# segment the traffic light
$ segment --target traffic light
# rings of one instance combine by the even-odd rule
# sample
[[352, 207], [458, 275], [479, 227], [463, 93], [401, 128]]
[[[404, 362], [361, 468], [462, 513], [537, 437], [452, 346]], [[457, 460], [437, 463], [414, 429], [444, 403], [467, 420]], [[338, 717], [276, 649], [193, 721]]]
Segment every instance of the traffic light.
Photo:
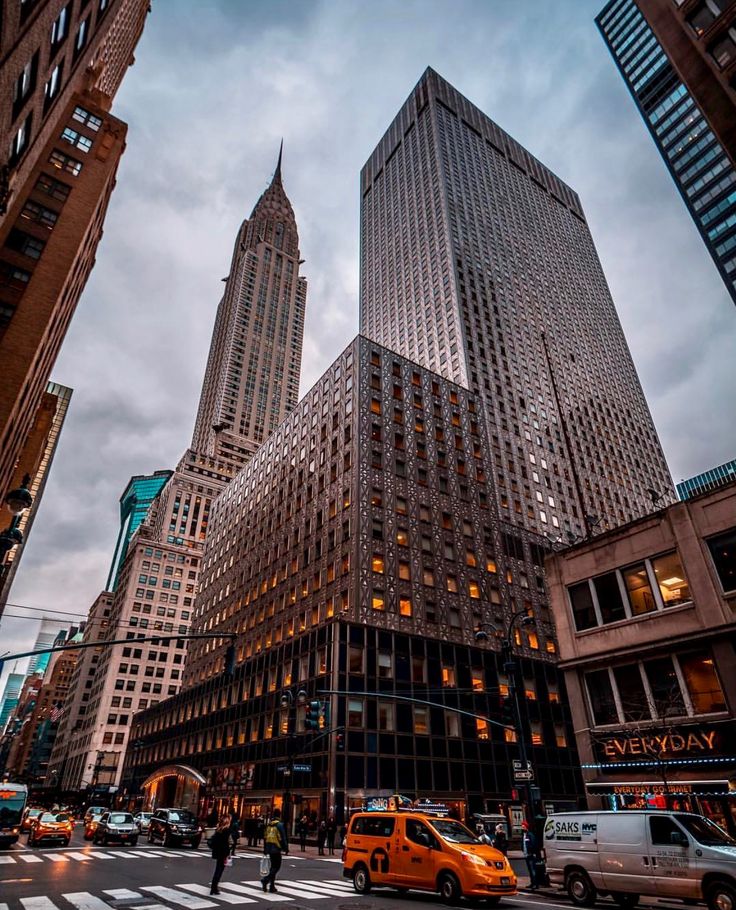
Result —
[[319, 705], [319, 729], [326, 730], [329, 726], [329, 706], [327, 702], [321, 702]]
[[501, 720], [504, 725], [512, 727], [516, 727], [516, 716], [513, 696], [509, 696], [502, 699], [501, 710]]
[[315, 730], [319, 728], [320, 718], [320, 701], [314, 700], [308, 703], [306, 707], [305, 720], [305, 728]]
[[344, 738], [344, 733], [338, 732], [335, 738], [336, 751], [343, 752], [345, 747]]

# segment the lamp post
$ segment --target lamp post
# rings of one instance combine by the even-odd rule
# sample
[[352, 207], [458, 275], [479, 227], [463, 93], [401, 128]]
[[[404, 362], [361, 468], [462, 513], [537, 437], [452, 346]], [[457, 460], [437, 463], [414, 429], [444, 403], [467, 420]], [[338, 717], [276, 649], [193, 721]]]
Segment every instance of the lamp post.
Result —
[[[501, 636], [501, 652], [504, 670], [508, 676], [509, 695], [513, 711], [518, 749], [522, 773], [526, 775], [530, 767], [527, 750], [526, 731], [523, 723], [518, 692], [517, 675], [518, 665], [514, 654], [512, 636], [515, 625], [526, 626], [534, 624], [535, 620], [525, 608], [512, 614], [502, 634], [493, 623], [479, 623], [475, 632], [475, 642], [489, 642], [491, 635]], [[534, 818], [534, 804], [530, 780], [522, 780], [521, 783], [526, 796], [527, 811], [529, 816], [528, 820], [532, 825]]]
[[[5, 499], [5, 505], [13, 517], [7, 528], [0, 533], [0, 592], [1, 594], [6, 572], [5, 558], [8, 552], [18, 545], [22, 544], [24, 538], [19, 526], [23, 513], [33, 505], [33, 497], [28, 488], [31, 481], [31, 476], [27, 474], [22, 479], [21, 486], [9, 492]], [[2, 605], [0, 605], [0, 615], [2, 612]]]
[[[294, 693], [291, 689], [285, 689], [280, 700], [282, 710], [287, 710], [286, 730], [287, 740], [287, 761], [284, 776], [285, 780], [282, 801], [282, 819], [288, 834], [291, 817], [291, 786], [294, 769], [294, 750], [296, 735], [296, 708], [306, 703], [308, 696], [303, 688]], [[294, 721], [292, 730], [292, 708]]]

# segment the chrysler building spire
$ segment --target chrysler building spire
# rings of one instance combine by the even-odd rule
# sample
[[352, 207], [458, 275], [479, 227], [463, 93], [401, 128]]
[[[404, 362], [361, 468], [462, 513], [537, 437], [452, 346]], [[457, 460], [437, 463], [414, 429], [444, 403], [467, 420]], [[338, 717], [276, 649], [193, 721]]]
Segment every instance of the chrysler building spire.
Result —
[[294, 407], [298, 399], [307, 281], [299, 275], [299, 240], [294, 212], [282, 184], [282, 140], [273, 179], [256, 203], [249, 218], [243, 222], [236, 238], [230, 270], [217, 312], [193, 439], [192, 448], [201, 453], [229, 460], [236, 466], [242, 465]]

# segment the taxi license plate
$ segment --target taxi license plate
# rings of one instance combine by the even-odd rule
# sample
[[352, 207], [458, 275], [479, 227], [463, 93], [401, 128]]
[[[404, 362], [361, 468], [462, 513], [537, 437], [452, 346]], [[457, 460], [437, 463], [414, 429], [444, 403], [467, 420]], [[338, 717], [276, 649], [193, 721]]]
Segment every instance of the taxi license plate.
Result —
[[501, 877], [501, 884], [504, 885], [509, 885], [510, 881], [509, 877]]

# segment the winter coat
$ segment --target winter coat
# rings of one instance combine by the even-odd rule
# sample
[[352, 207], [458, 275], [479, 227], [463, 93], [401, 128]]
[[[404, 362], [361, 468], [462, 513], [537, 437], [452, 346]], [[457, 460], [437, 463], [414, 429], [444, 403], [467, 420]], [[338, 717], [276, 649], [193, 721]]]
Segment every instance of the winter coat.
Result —
[[213, 859], [224, 859], [230, 854], [230, 834], [228, 829], [220, 830], [216, 831], [209, 840], [209, 844], [211, 848]]

